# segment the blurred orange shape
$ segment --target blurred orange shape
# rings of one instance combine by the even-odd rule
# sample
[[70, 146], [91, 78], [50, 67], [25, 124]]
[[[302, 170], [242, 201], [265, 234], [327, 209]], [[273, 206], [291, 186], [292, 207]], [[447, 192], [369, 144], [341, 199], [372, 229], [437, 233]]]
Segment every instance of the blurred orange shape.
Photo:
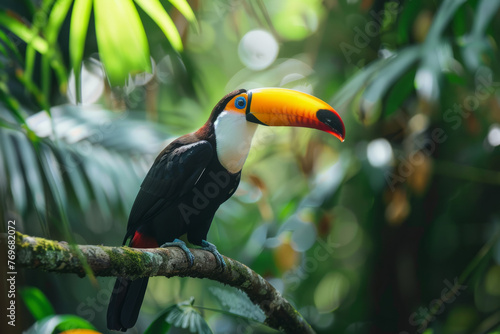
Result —
[[396, 189], [392, 194], [389, 204], [387, 205], [385, 213], [386, 219], [390, 225], [400, 225], [408, 216], [410, 212], [410, 205], [408, 201], [407, 196], [405, 191], [401, 189]]
[[427, 155], [420, 151], [415, 153], [414, 154], [414, 160], [418, 162], [414, 165], [415, 169], [413, 173], [408, 177], [408, 184], [414, 193], [421, 195], [426, 189], [429, 183], [430, 178], [432, 171], [432, 159]]
[[425, 10], [420, 12], [415, 21], [413, 27], [413, 34], [415, 39], [420, 43], [422, 43], [425, 39], [432, 23], [433, 19], [433, 15], [431, 11]]
[[274, 261], [277, 267], [280, 271], [285, 272], [294, 268], [297, 266], [299, 258], [299, 254], [294, 250], [290, 243], [290, 241], [286, 240], [281, 243], [278, 247], [274, 248], [273, 255]]

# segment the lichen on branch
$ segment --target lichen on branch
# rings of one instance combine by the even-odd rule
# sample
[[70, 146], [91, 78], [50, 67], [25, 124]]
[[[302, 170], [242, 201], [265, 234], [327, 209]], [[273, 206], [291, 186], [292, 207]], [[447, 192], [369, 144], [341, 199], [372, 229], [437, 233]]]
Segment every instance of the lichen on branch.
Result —
[[190, 267], [184, 252], [176, 247], [141, 249], [126, 247], [113, 247], [94, 245], [78, 245], [74, 248], [64, 241], [55, 241], [26, 235], [16, 232], [16, 241], [17, 264], [22, 267], [60, 273], [72, 273], [81, 276], [85, 276], [85, 271], [77, 253], [77, 249], [83, 255], [95, 276], [127, 277], [131, 279], [154, 276], [207, 278], [237, 288], [246, 293], [252, 302], [263, 310], [266, 316], [265, 323], [271, 327], [289, 333], [314, 333], [311, 327], [281, 294], [266, 280], [249, 268], [239, 262], [224, 256], [227, 267], [223, 271], [219, 268], [213, 254], [200, 249], [191, 249], [194, 258], [194, 265]]

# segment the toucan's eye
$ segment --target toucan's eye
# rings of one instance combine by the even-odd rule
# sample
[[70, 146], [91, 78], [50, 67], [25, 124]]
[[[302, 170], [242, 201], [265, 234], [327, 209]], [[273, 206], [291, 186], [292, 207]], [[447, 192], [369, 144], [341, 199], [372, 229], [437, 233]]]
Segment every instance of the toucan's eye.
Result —
[[241, 96], [235, 99], [235, 107], [239, 109], [244, 109], [246, 107], [246, 103], [247, 103], [245, 98]]

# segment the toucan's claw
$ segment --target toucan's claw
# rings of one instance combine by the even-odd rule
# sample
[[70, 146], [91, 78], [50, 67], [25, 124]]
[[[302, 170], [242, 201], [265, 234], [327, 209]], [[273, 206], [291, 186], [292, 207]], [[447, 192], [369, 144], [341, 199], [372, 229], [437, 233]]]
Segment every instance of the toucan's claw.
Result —
[[226, 267], [226, 264], [224, 259], [222, 255], [220, 254], [215, 245], [205, 240], [202, 240], [201, 245], [202, 249], [207, 251], [211, 253], [215, 256], [218, 266], [222, 268], [223, 271]]
[[186, 255], [187, 258], [189, 263], [189, 267], [192, 267], [194, 263], [194, 256], [187, 246], [186, 246], [185, 242], [181, 240], [176, 238], [173, 242], [167, 242], [160, 246], [161, 248], [172, 247], [178, 247], [182, 249]]

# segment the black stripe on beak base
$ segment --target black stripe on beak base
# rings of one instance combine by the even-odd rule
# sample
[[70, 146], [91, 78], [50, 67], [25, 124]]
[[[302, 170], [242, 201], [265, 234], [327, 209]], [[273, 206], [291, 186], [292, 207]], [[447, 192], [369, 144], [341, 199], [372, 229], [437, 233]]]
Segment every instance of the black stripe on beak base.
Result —
[[261, 121], [257, 119], [254, 115], [250, 113], [250, 109], [252, 97], [252, 92], [248, 92], [248, 99], [246, 108], [245, 112], [246, 116], [246, 120], [250, 122], [266, 126], [268, 125], [261, 122]]

